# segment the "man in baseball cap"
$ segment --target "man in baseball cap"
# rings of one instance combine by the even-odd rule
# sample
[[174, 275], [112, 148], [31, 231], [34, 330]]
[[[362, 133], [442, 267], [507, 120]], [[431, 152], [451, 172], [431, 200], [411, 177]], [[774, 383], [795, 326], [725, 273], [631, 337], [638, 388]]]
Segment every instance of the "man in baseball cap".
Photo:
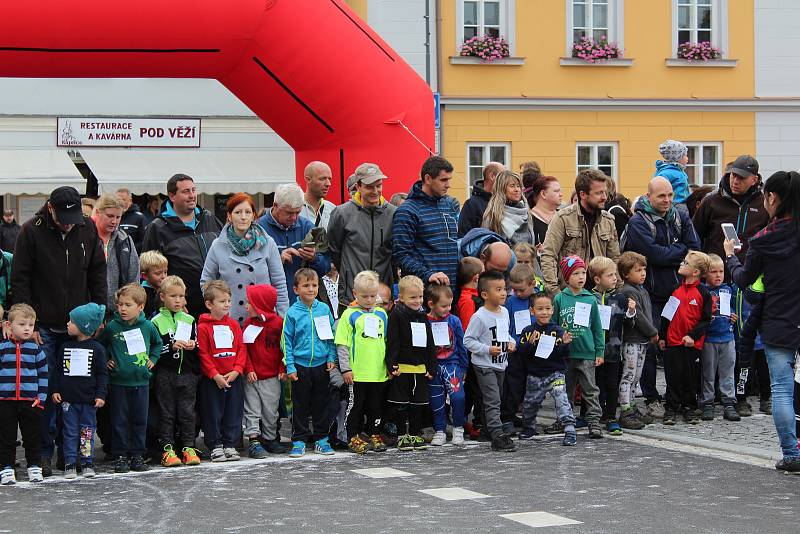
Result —
[[760, 178], [759, 171], [759, 163], [755, 158], [749, 155], [743, 155], [736, 158], [736, 159], [727, 170], [732, 173], [743, 179], [748, 179], [755, 176]]
[[73, 226], [77, 224], [83, 224], [84, 219], [81, 206], [81, 200], [80, 195], [75, 188], [68, 186], [62, 186], [52, 191], [48, 201], [48, 205], [54, 220], [58, 224], [68, 231]]

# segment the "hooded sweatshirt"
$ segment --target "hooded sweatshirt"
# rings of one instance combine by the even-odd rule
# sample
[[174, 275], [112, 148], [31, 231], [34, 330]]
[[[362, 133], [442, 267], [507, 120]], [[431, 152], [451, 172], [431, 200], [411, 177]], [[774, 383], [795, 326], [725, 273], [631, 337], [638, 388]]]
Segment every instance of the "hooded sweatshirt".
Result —
[[[542, 325], [535, 321], [532, 325], [527, 326], [522, 332], [516, 355], [523, 360], [528, 375], [540, 377], [546, 377], [555, 372], [565, 372], [570, 352], [570, 345], [563, 343], [564, 330], [556, 324], [552, 322], [546, 325]], [[555, 345], [551, 353], [545, 359], [535, 355], [542, 335], [548, 335], [556, 338]]]
[[[281, 342], [287, 373], [292, 374], [297, 372], [296, 365], [304, 367], [315, 367], [336, 361], [336, 351], [332, 336], [334, 320], [329, 307], [315, 299], [310, 307], [298, 299], [290, 306], [283, 323]], [[321, 339], [317, 321], [328, 321], [331, 331], [331, 339]]]
[[258, 315], [249, 317], [244, 321], [244, 332], [250, 326], [262, 329], [251, 344], [246, 343], [247, 353], [246, 373], [255, 372], [259, 381], [275, 377], [287, 371], [283, 361], [283, 354], [281, 350], [281, 336], [283, 328], [283, 320], [275, 311], [277, 300], [277, 289], [267, 284], [260, 284], [247, 287], [247, 297], [250, 307], [255, 310]]
[[174, 338], [178, 322], [183, 322], [189, 324], [191, 329], [190, 339], [197, 340], [196, 324], [193, 317], [181, 311], [173, 312], [163, 306], [151, 320], [161, 335], [162, 341], [162, 349], [158, 364], [158, 369], [169, 369], [177, 374], [192, 373], [199, 374], [199, 364], [196, 350], [174, 349]]
[[[431, 329], [424, 311], [411, 309], [402, 302], [398, 302], [389, 315], [387, 329], [386, 367], [391, 371], [396, 365], [402, 373], [430, 374], [432, 377], [436, 372], [436, 365], [435, 350]], [[425, 346], [413, 346], [412, 326], [413, 322], [420, 324], [425, 333]]]
[[204, 314], [200, 316], [197, 332], [198, 336], [198, 352], [202, 374], [212, 380], [217, 374], [224, 375], [235, 370], [241, 376], [244, 372], [247, 361], [247, 353], [242, 338], [242, 332], [238, 323], [228, 315], [218, 320], [213, 318], [210, 314]]
[[636, 286], [626, 282], [619, 291], [627, 298], [633, 299], [636, 304], [636, 310], [632, 325], [623, 327], [623, 343], [637, 343], [644, 344], [649, 343], [651, 338], [658, 334], [658, 328], [652, 323], [652, 305], [648, 292], [640, 285]]
[[[108, 382], [108, 375], [106, 354], [104, 349], [98, 341], [91, 339], [80, 341], [73, 339], [64, 343], [59, 350], [56, 365], [52, 373], [50, 384], [50, 393], [60, 393], [63, 402], [78, 404], [94, 404], [95, 399], [106, 399]], [[75, 376], [71, 376], [72, 361], [78, 351], [86, 354], [88, 366], [87, 373]]]
[[685, 203], [689, 195], [689, 190], [688, 177], [683, 166], [674, 162], [669, 162], [661, 160], [655, 161], [656, 171], [653, 177], [663, 177], [669, 180], [672, 185], [674, 194], [674, 203]]
[[[596, 300], [592, 293], [583, 288], [576, 296], [569, 287], [565, 287], [562, 291], [555, 296], [553, 303], [553, 318], [564, 330], [572, 333], [574, 339], [570, 345], [570, 355], [571, 359], [592, 360], [599, 358], [604, 358], [605, 350], [605, 335], [602, 325]], [[591, 305], [589, 321], [589, 326], [578, 325], [574, 324], [575, 307], [578, 302]]]
[[[152, 375], [151, 371], [147, 367], [148, 359], [155, 364], [159, 359], [163, 346], [161, 335], [156, 327], [150, 322], [146, 320], [143, 311], [131, 325], [120, 318], [119, 314], [115, 313], [114, 319], [107, 324], [99, 339], [106, 349], [108, 359], [114, 361], [115, 366], [110, 372], [109, 384], [117, 386], [136, 387], [148, 386]], [[145, 351], [131, 354], [128, 347], [134, 343], [132, 337], [137, 329], [144, 341]]]

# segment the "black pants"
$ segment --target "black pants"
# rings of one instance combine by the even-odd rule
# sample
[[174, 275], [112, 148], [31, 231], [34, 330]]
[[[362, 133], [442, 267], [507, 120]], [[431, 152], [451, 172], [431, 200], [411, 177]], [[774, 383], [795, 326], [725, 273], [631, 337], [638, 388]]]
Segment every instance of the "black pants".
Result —
[[472, 411], [473, 413], [473, 418], [472, 422], [474, 426], [483, 427], [483, 418], [484, 412], [481, 392], [477, 380], [472, 363], [470, 362], [467, 373], [467, 379], [465, 383], [465, 417]]
[[27, 465], [29, 467], [40, 465], [41, 457], [40, 425], [43, 412], [42, 408], [31, 406], [32, 401], [5, 401], [0, 401], [0, 468], [9, 466], [13, 468], [15, 461], [17, 429], [21, 430]]
[[[769, 371], [764, 350], [755, 350], [753, 354], [753, 368], [750, 369], [746, 383], [745, 394], [736, 394], [737, 401], [741, 401], [745, 400], [747, 395], [751, 395], [758, 394], [760, 401], [768, 401], [771, 397], [771, 389]], [[736, 385], [738, 383], [741, 368], [738, 350], [734, 374], [734, 379]]]
[[601, 417], [605, 420], [615, 420], [618, 403], [620, 376], [620, 361], [605, 361], [603, 364], [595, 368], [596, 383], [600, 391], [599, 398], [602, 413]]
[[527, 381], [527, 371], [523, 359], [515, 353], [510, 353], [508, 359], [508, 365], [505, 372], [505, 381], [503, 389], [503, 397], [501, 400], [501, 420], [504, 426], [512, 424], [522, 402], [525, 394]]
[[[652, 343], [648, 345], [639, 385], [647, 403], [663, 400], [656, 387], [657, 367], [658, 359], [661, 353], [660, 349], [657, 343]], [[661, 314], [666, 303], [654, 301], [652, 304], [652, 317], [653, 323], [657, 328], [661, 321]], [[632, 399], [636, 392], [631, 392]]]
[[382, 407], [384, 400], [384, 382], [353, 382], [353, 394], [348, 409], [346, 425], [348, 440], [362, 432], [369, 435], [377, 433], [380, 424]]
[[111, 401], [110, 417], [112, 428], [112, 453], [116, 456], [142, 456], [147, 451], [145, 446], [147, 427], [147, 417], [149, 405], [149, 386], [138, 386], [134, 387], [109, 385], [108, 397]]
[[425, 411], [430, 412], [429, 401], [429, 394], [427, 380], [423, 374], [404, 373], [388, 381], [387, 402], [390, 410], [389, 419], [395, 423], [399, 435], [408, 434], [419, 436], [423, 427]]
[[194, 447], [195, 437], [195, 406], [197, 386], [200, 377], [192, 373], [185, 373], [179, 374], [173, 369], [164, 368], [159, 370], [155, 379], [155, 391], [159, 414], [157, 434], [160, 446], [168, 444], [175, 445], [176, 436], [180, 438], [179, 446], [184, 447]]
[[666, 349], [664, 357], [664, 369], [667, 386], [666, 399], [667, 408], [677, 412], [681, 408], [695, 410], [698, 406], [696, 393], [697, 389], [698, 366], [696, 362], [701, 352], [693, 347], [673, 346]]
[[[329, 384], [330, 376], [324, 364], [314, 367], [305, 367], [296, 365], [298, 380], [291, 383], [291, 394], [293, 407], [292, 422], [293, 428], [292, 441], [306, 442], [309, 437], [316, 441], [327, 436], [330, 424], [328, 408], [329, 397]], [[313, 431], [308, 426], [309, 415], [312, 417]]]

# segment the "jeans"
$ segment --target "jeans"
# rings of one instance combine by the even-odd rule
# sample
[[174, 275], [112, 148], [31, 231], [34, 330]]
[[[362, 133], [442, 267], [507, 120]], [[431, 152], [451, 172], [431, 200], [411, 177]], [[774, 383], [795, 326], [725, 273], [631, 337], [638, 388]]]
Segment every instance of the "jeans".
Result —
[[[59, 410], [54, 409], [49, 390], [40, 422], [41, 454], [43, 458], [49, 458], [53, 456], [56, 444], [61, 445], [60, 433], [60, 417]], [[41, 349], [46, 355], [49, 375], [56, 369], [57, 361], [57, 351], [61, 344], [72, 339], [66, 332], [58, 332], [40, 325], [39, 332], [42, 339]]]
[[563, 372], [556, 372], [546, 377], [534, 376], [527, 376], [526, 392], [524, 396], [522, 415], [523, 429], [534, 429], [539, 409], [549, 391], [554, 400], [557, 420], [566, 427], [575, 424], [575, 419], [566, 389], [566, 380]]
[[94, 438], [96, 423], [96, 410], [93, 404], [84, 403], [76, 404], [61, 402], [63, 429], [63, 449], [65, 465], [76, 464], [79, 456], [82, 465], [92, 465], [93, 459]]
[[798, 458], [799, 454], [795, 422], [794, 401], [794, 373], [793, 366], [795, 359], [795, 350], [771, 345], [765, 345], [765, 349], [771, 381], [773, 419], [779, 439], [784, 458]]

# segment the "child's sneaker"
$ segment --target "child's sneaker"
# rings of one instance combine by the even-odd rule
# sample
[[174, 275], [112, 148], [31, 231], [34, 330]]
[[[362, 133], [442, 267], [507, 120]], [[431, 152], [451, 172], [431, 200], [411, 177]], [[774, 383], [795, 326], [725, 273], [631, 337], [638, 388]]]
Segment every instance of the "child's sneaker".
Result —
[[544, 427], [544, 434], [560, 434], [564, 432], [564, 426], [560, 421], [556, 421], [552, 424]]
[[576, 432], [572, 431], [566, 431], [564, 435], [562, 442], [562, 446], [575, 446], [577, 443], [577, 436]]
[[96, 476], [96, 472], [93, 466], [93, 464], [85, 464], [87, 465], [83, 465], [82, 472], [82, 476], [85, 478], [93, 478]]
[[370, 446], [368, 442], [359, 434], [351, 438], [348, 445], [348, 449], [352, 452], [358, 454], [364, 454], [370, 450]]
[[640, 421], [646, 425], [654, 424], [654, 418], [645, 411], [642, 411], [639, 407], [635, 407], [633, 411], [636, 418]]
[[609, 434], [613, 436], [621, 436], [623, 433], [622, 429], [620, 425], [617, 421], [608, 421], [606, 425], [606, 430]]
[[574, 425], [576, 429], [579, 428], [586, 428], [590, 425], [589, 424], [585, 418], [581, 417], [577, 417], [576, 420], [575, 425]]
[[306, 447], [305, 442], [301, 441], [292, 441], [292, 447], [288, 457], [293, 458], [299, 458], [305, 455]]
[[164, 446], [164, 451], [161, 458], [161, 465], [164, 467], [174, 467], [182, 465], [182, 462], [173, 449], [172, 445], [169, 444]]
[[280, 442], [277, 438], [273, 440], [266, 440], [262, 445], [265, 449], [268, 454], [284, 454], [289, 451], [289, 447]]
[[[588, 435], [590, 439], [598, 439], [603, 438], [602, 428], [599, 424], [595, 423], [589, 423], [588, 426]], [[577, 424], [576, 427], [577, 429]]]
[[491, 443], [491, 447], [493, 451], [508, 452], [512, 452], [516, 451], [516, 447], [514, 443], [509, 436], [505, 434], [502, 434], [492, 439]]
[[437, 431], [434, 435], [431, 441], [431, 446], [443, 446], [446, 442], [446, 436], [445, 432]]
[[741, 420], [741, 418], [734, 406], [730, 405], [731, 406], [724, 406], [723, 419], [736, 422]]
[[236, 448], [230, 447], [225, 447], [223, 450], [226, 460], [227, 461], [236, 461], [240, 460], [240, 456]]
[[635, 411], [631, 410], [626, 410], [621, 413], [619, 421], [619, 424], [622, 428], [632, 430], [639, 430], [644, 429], [645, 425], [636, 415]]
[[665, 409], [663, 416], [663, 424], [669, 426], [674, 426], [676, 423], [676, 414], [674, 410], [669, 409]]
[[520, 440], [530, 440], [539, 434], [538, 430], [534, 427], [526, 427], [520, 432], [518, 436]]
[[414, 441], [412, 436], [405, 434], [398, 438], [397, 446], [398, 450], [405, 451], [410, 451], [414, 449]]
[[115, 465], [114, 472], [119, 474], [128, 473], [130, 470], [130, 462], [127, 456], [121, 456], [117, 458]]
[[184, 447], [182, 450], [183, 464], [187, 466], [199, 465], [201, 462], [196, 450], [192, 447]]
[[469, 435], [471, 440], [478, 440], [481, 436], [482, 432], [482, 428], [471, 423], [467, 423], [464, 428]]
[[150, 467], [146, 465], [142, 456], [132, 456], [130, 462], [130, 470], [137, 472], [144, 472], [149, 471]]
[[255, 438], [251, 438], [249, 443], [248, 450], [248, 456], [253, 459], [262, 459], [267, 457], [267, 452], [259, 441]]
[[316, 441], [314, 449], [315, 453], [323, 455], [334, 455], [335, 453], [333, 449], [330, 445], [327, 437], [321, 439]]
[[211, 462], [223, 462], [227, 461], [224, 451], [223, 447], [215, 447], [211, 453]]
[[464, 428], [460, 427], [454, 427], [452, 435], [452, 444], [458, 446], [462, 446], [465, 444], [464, 433]]
[[371, 450], [375, 452], [387, 452], [387, 447], [380, 435], [375, 434], [370, 437], [369, 443]]
[[64, 478], [68, 480], [72, 480], [77, 478], [77, 470], [75, 464], [66, 464], [64, 470]]
[[683, 415], [683, 418], [686, 423], [694, 425], [699, 424], [700, 420], [698, 416], [693, 409], [686, 409]]
[[16, 484], [15, 472], [13, 466], [5, 466], [0, 473], [0, 485], [11, 485]]
[[413, 443], [413, 450], [417, 451], [424, 450], [428, 448], [427, 444], [423, 437], [419, 436], [410, 436]]
[[710, 421], [714, 420], [715, 415], [714, 408], [714, 404], [707, 404], [702, 407], [702, 412], [701, 419], [704, 421]]
[[43, 482], [44, 480], [42, 469], [40, 466], [32, 466], [27, 469], [29, 482], [36, 483]]

